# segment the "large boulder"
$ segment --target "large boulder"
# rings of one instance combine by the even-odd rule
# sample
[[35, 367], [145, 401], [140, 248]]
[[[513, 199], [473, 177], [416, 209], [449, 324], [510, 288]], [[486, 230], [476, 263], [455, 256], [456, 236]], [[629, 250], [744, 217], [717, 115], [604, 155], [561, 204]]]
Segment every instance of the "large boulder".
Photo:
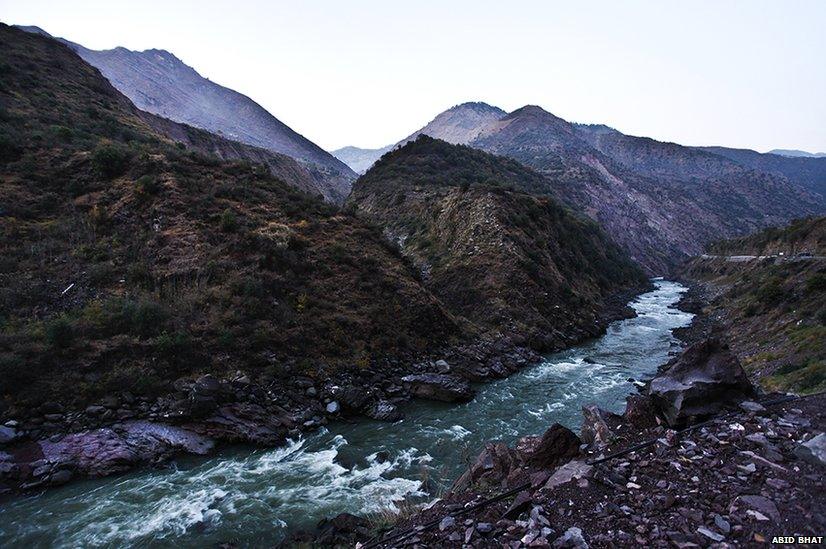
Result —
[[402, 380], [408, 388], [413, 396], [425, 399], [447, 402], [465, 402], [471, 400], [475, 394], [469, 383], [465, 380], [456, 376], [432, 373], [424, 373], [426, 374], [409, 375], [402, 378]]
[[519, 460], [516, 452], [503, 443], [492, 443], [487, 445], [474, 462], [455, 482], [451, 490], [455, 492], [461, 492], [478, 483], [483, 482], [489, 485], [499, 485], [505, 482], [511, 471], [519, 465]]
[[567, 428], [555, 422], [541, 437], [525, 437], [519, 441], [517, 448], [522, 460], [535, 467], [548, 469], [569, 461], [579, 455], [582, 442], [577, 435]]
[[662, 374], [652, 380], [650, 385], [649, 394], [661, 414], [671, 426], [682, 425], [694, 419], [706, 417], [718, 413], [725, 405], [739, 402], [753, 395], [754, 389], [738, 360], [724, 343], [715, 338], [710, 338], [693, 345], [668, 365]]

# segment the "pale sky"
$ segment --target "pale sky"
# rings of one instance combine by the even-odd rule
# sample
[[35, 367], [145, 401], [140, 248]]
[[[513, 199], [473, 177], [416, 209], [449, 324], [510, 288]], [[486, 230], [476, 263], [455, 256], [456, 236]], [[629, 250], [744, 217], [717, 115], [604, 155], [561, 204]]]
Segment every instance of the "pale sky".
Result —
[[328, 150], [347, 145], [378, 147], [397, 141], [452, 105], [467, 101], [484, 101], [510, 111], [526, 104], [536, 104], [570, 121], [608, 124], [626, 133], [692, 145], [720, 145], [767, 150], [780, 147], [826, 152], [826, 1], [742, 1], [640, 2], [468, 1], [432, 0], [230, 1], [0, 0], [0, 21], [35, 26], [91, 48], [167, 49], [210, 79], [252, 97], [282, 121]]

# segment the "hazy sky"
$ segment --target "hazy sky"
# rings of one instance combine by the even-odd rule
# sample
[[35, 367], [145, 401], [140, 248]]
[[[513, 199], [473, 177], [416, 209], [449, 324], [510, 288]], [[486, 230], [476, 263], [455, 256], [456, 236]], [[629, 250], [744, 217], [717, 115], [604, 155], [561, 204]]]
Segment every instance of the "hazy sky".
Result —
[[249, 95], [294, 129], [329, 150], [348, 144], [375, 148], [396, 141], [429, 121], [440, 111], [463, 101], [481, 100], [509, 110], [534, 103], [570, 121], [608, 124], [624, 132], [694, 145], [723, 145], [758, 149], [785, 148], [826, 151], [826, 1], [598, 2], [413, 0], [408, 2], [343, 0], [319, 1], [114, 1], [0, 0], [0, 21], [33, 25], [91, 48], [167, 49], [214, 81]]

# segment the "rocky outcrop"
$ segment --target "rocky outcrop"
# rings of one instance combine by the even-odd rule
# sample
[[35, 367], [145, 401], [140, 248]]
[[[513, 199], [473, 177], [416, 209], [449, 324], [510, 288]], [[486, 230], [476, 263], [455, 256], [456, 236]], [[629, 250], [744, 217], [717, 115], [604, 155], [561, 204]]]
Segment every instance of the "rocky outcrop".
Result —
[[460, 377], [449, 375], [429, 373], [404, 376], [402, 380], [413, 396], [418, 398], [448, 402], [463, 402], [471, 400], [475, 394], [469, 383]]
[[717, 339], [712, 338], [696, 343], [664, 368], [663, 372], [651, 381], [649, 393], [653, 401], [669, 424], [673, 426], [684, 424], [698, 418], [707, 417], [720, 411], [725, 405], [741, 401], [754, 394], [754, 389], [739, 362], [726, 345]]

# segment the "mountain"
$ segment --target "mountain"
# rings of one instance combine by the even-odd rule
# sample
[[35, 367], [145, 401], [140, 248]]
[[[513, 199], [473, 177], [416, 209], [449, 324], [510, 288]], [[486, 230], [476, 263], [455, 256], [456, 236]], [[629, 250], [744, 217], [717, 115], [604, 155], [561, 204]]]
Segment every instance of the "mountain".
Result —
[[438, 115], [424, 127], [400, 141], [395, 145], [402, 145], [416, 138], [422, 134], [454, 144], [467, 144], [477, 139], [484, 130], [491, 124], [497, 121], [508, 113], [500, 109], [482, 102], [467, 102], [450, 108]]
[[[510, 157], [539, 172], [547, 179], [543, 193], [552, 196], [599, 222], [620, 245], [651, 274], [664, 273], [685, 258], [700, 253], [704, 244], [723, 237], [745, 234], [773, 224], [782, 224], [793, 218], [822, 210], [824, 203], [811, 182], [774, 171], [762, 170], [716, 152], [626, 135], [606, 126], [572, 124], [536, 106], [525, 106], [509, 114], [483, 103], [468, 103], [450, 108], [412, 136], [424, 134], [439, 138], [445, 137], [494, 154]], [[819, 175], [810, 171], [800, 170], [816, 182]]]
[[[257, 164], [227, 161], [180, 145], [157, 128], [164, 121], [142, 112], [70, 48], [55, 40], [0, 25], [0, 312], [0, 406], [5, 418], [47, 401], [83, 407], [103, 395], [127, 391], [139, 397], [170, 393], [174, 379], [208, 373], [226, 376], [241, 368], [255, 380], [287, 375], [332, 375], [340, 365], [364, 364], [432, 349], [464, 334], [459, 324], [373, 226], [288, 186]], [[211, 139], [214, 146], [228, 148], [239, 144], [190, 128], [197, 139]], [[189, 127], [165, 121], [179, 132]]]
[[484, 128], [507, 114], [505, 111], [482, 102], [468, 102], [450, 108], [438, 115], [424, 127], [396, 143], [379, 149], [360, 149], [356, 147], [346, 147], [332, 153], [358, 173], [364, 173], [385, 153], [410, 141], [414, 140], [421, 135], [427, 135], [454, 144], [466, 144], [476, 139]]
[[[341, 203], [348, 193], [355, 174], [342, 162], [284, 124], [247, 96], [206, 79], [171, 53], [164, 50], [152, 49], [139, 52], [120, 47], [110, 50], [98, 51], [64, 40], [85, 61], [100, 70], [113, 86], [126, 96], [140, 109], [174, 121], [201, 128], [229, 139], [289, 156], [304, 164], [318, 182], [318, 189], [328, 200]], [[36, 27], [22, 27], [31, 32], [48, 34]]]
[[505, 331], [528, 339], [537, 348], [558, 348], [565, 345], [572, 332], [583, 338], [598, 328], [606, 299], [617, 292], [645, 284], [645, 276], [592, 221], [574, 214], [550, 197], [536, 195], [548, 186], [544, 177], [514, 161], [422, 135], [385, 155], [356, 182], [347, 203], [357, 214], [379, 224], [421, 271], [426, 284], [454, 315], [466, 318], [482, 330]]
[[377, 149], [365, 149], [352, 146], [348, 146], [332, 151], [331, 154], [349, 166], [352, 170], [358, 174], [363, 174], [383, 155], [392, 149], [394, 145], [390, 145]]
[[773, 149], [766, 154], [774, 154], [782, 156], [791, 157], [800, 157], [817, 158], [826, 157], [826, 153], [821, 152], [819, 153], [812, 153], [804, 151], [799, 150], [777, 149]]
[[783, 177], [796, 184], [819, 196], [821, 201], [826, 200], [826, 157], [792, 157], [766, 153], [760, 153], [752, 150], [721, 147], [701, 147], [701, 149], [730, 159], [745, 167]]

